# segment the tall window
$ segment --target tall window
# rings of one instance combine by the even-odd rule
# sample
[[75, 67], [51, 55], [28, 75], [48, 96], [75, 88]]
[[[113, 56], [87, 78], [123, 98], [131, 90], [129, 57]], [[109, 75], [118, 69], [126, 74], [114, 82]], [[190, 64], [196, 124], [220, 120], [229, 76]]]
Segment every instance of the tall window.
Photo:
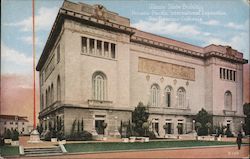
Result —
[[172, 88], [169, 86], [168, 85], [165, 89], [165, 103], [167, 107], [171, 107], [172, 101], [171, 102], [172, 92]]
[[112, 43], [111, 46], [111, 58], [115, 58], [115, 44]]
[[51, 90], [49, 85], [48, 92], [48, 107], [50, 105], [51, 101]]
[[177, 103], [178, 107], [182, 107], [181, 108], [185, 107], [185, 100], [186, 96], [185, 98], [186, 94], [185, 89], [182, 87], [178, 89], [177, 92]]
[[97, 72], [93, 74], [93, 96], [94, 100], [99, 100], [101, 101], [106, 100], [107, 95], [106, 92], [107, 87], [106, 84], [107, 86], [106, 82], [107, 83], [105, 74], [104, 74], [101, 72]]
[[159, 102], [160, 104], [159, 100], [160, 98], [159, 97], [160, 93], [160, 89], [158, 85], [157, 84], [153, 84], [151, 87], [151, 105], [154, 106], [159, 106]]
[[57, 51], [57, 63], [59, 63], [60, 59], [60, 44], [58, 44]]
[[46, 100], [46, 108], [48, 105], [48, 92], [46, 88], [45, 102]]
[[41, 105], [40, 109], [43, 110], [44, 106], [44, 95], [42, 93], [41, 98]]
[[94, 39], [90, 39], [90, 50], [89, 48], [90, 54], [94, 54], [95, 52], [95, 45], [94, 47], [95, 43], [94, 45], [95, 41]]
[[225, 109], [228, 110], [232, 110], [232, 95], [230, 91], [226, 91], [224, 97]]
[[60, 101], [61, 99], [61, 89], [60, 76], [58, 76], [57, 81], [57, 101]]
[[83, 53], [87, 53], [87, 38], [86, 37], [82, 37], [82, 51]]
[[96, 54], [100, 56], [102, 56], [102, 42], [98, 40], [97, 41], [97, 50]]
[[53, 84], [52, 82], [51, 89], [51, 103], [53, 103], [54, 99], [54, 91]]

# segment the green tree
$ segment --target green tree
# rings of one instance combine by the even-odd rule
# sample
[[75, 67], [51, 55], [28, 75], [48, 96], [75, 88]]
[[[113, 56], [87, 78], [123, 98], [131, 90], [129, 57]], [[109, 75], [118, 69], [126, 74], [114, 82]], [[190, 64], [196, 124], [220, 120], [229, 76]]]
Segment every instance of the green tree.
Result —
[[246, 135], [250, 135], [250, 103], [246, 103], [243, 105], [243, 109], [244, 115], [246, 115], [244, 127], [243, 128]]
[[199, 133], [199, 129], [203, 126], [202, 125], [200, 122], [196, 122], [195, 125], [197, 131], [197, 135]]
[[206, 110], [202, 108], [196, 115], [195, 117], [195, 121], [201, 123], [201, 127], [200, 127], [198, 132], [196, 133], [199, 135], [207, 135], [208, 133], [206, 125], [208, 123], [212, 123], [212, 117]]
[[208, 133], [208, 135], [209, 135], [212, 128], [212, 124], [209, 122], [207, 123], [205, 124], [207, 125], [205, 125], [207, 129]]
[[144, 132], [145, 132], [142, 126], [144, 122], [147, 122], [148, 121], [149, 113], [148, 114], [146, 107], [142, 104], [144, 103], [140, 102], [139, 103], [135, 109], [132, 113], [132, 121], [134, 124], [134, 128], [135, 134], [136, 132], [139, 136], [143, 136]]

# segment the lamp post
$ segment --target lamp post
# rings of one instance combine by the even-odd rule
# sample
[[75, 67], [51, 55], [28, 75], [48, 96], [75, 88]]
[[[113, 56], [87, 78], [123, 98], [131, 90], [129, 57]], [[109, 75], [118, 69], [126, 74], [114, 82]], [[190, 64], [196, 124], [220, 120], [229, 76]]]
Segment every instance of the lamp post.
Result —
[[243, 129], [243, 121], [239, 122], [241, 123], [241, 132], [244, 137], [245, 133]]

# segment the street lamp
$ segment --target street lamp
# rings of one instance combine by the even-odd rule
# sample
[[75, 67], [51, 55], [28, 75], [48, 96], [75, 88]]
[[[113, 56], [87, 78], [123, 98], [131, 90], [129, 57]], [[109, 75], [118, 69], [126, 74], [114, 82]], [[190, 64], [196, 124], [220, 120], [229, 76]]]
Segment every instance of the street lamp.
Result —
[[193, 132], [195, 132], [195, 122], [194, 118], [192, 122], [193, 124]]

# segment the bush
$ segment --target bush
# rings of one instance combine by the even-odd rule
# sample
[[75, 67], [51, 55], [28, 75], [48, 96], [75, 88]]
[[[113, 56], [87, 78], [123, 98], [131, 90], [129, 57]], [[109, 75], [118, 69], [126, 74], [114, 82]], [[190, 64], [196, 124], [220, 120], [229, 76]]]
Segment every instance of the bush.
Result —
[[80, 141], [78, 140], [83, 141], [91, 141], [92, 139], [92, 134], [87, 131], [82, 131], [84, 132], [76, 132], [71, 134], [67, 136], [66, 135], [66, 140], [75, 141]]
[[52, 134], [51, 131], [47, 131], [44, 135], [44, 140], [46, 141], [50, 141], [51, 139]]
[[148, 137], [151, 139], [156, 139], [156, 137], [153, 131], [149, 131], [148, 133]]
[[15, 131], [12, 131], [11, 135], [11, 139], [14, 141], [18, 141], [19, 139], [19, 134], [17, 130], [13, 130]]
[[11, 132], [8, 128], [4, 133], [4, 139], [11, 139]]
[[227, 128], [225, 132], [225, 135], [228, 137], [234, 137], [234, 136], [229, 128]]

